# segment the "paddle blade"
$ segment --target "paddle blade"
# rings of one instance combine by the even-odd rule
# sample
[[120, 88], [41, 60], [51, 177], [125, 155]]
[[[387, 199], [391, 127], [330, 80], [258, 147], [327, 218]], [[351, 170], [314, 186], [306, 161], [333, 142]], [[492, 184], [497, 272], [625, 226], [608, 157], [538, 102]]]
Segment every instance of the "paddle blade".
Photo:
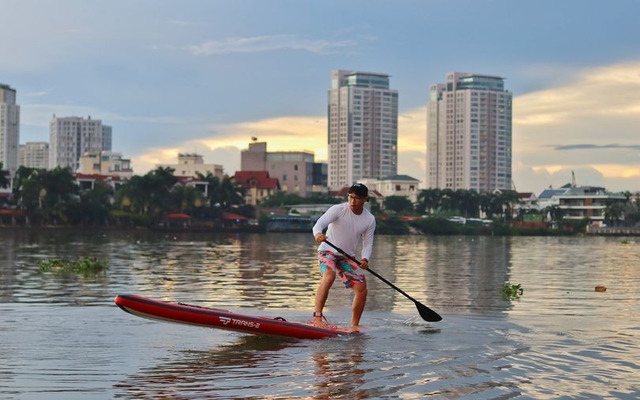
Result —
[[437, 313], [426, 306], [416, 301], [415, 304], [418, 311], [420, 315], [423, 319], [424, 320], [428, 322], [437, 322], [442, 320], [442, 317]]

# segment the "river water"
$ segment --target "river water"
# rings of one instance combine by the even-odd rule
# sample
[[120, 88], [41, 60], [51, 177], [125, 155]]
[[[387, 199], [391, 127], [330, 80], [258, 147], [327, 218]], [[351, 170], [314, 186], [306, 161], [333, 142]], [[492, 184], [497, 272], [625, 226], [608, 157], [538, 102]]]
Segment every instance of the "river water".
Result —
[[[112, 303], [116, 294], [133, 293], [155, 298], [302, 321], [310, 319], [318, 275], [312, 234], [231, 235], [162, 233], [141, 231], [0, 230], [0, 399], [273, 398], [493, 398], [640, 398], [640, 238], [562, 237], [456, 237], [376, 236], [371, 268], [443, 316], [441, 323], [426, 323], [420, 319], [414, 304], [369, 274], [369, 299], [362, 321], [366, 332], [354, 337], [318, 340], [277, 339], [147, 320], [125, 313]], [[39, 272], [37, 260], [74, 259], [86, 256], [109, 260], [107, 272], [89, 276]], [[351, 294], [337, 282], [332, 289], [325, 311], [332, 323], [348, 324]], [[518, 299], [503, 300], [500, 289], [506, 283], [520, 284], [524, 291]], [[604, 293], [593, 290], [599, 284], [608, 288]]]

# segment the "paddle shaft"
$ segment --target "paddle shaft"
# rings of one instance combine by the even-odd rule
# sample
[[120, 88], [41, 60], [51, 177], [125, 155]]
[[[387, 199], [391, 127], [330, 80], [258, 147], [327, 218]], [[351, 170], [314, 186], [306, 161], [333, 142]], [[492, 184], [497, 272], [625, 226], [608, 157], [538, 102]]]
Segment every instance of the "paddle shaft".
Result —
[[[400, 293], [418, 305], [420, 303], [415, 299], [393, 284], [383, 277], [381, 276], [370, 268], [366, 270]], [[343, 250], [339, 248], [327, 240], [325, 240], [326, 243], [345, 256], [355, 262], [356, 262], [359, 266], [360, 262], [352, 256], [348, 254]]]

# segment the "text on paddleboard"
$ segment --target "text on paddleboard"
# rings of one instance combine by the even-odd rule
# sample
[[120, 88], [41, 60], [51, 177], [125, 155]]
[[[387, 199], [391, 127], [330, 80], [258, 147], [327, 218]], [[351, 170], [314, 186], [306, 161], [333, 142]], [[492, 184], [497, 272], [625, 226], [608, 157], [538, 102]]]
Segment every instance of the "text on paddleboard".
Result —
[[224, 317], [220, 316], [219, 318], [221, 323], [226, 326], [230, 324], [234, 325], [243, 326], [251, 328], [259, 329], [260, 325], [260, 323], [236, 319], [234, 318]]

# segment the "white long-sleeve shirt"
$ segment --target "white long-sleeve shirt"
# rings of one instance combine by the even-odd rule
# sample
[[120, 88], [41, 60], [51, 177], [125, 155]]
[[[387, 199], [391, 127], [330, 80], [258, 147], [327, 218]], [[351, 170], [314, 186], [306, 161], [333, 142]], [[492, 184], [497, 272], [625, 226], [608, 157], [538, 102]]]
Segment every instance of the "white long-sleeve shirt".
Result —
[[[375, 217], [365, 208], [360, 215], [355, 214], [350, 208], [348, 203], [341, 203], [331, 207], [318, 219], [313, 228], [313, 233], [314, 237], [328, 227], [326, 234], [328, 240], [343, 250], [348, 254], [355, 257], [358, 242], [361, 238], [363, 245], [360, 257], [369, 260], [372, 253], [374, 233], [376, 225]], [[334, 248], [323, 242], [318, 246], [318, 251], [322, 251], [327, 250], [336, 253]]]

